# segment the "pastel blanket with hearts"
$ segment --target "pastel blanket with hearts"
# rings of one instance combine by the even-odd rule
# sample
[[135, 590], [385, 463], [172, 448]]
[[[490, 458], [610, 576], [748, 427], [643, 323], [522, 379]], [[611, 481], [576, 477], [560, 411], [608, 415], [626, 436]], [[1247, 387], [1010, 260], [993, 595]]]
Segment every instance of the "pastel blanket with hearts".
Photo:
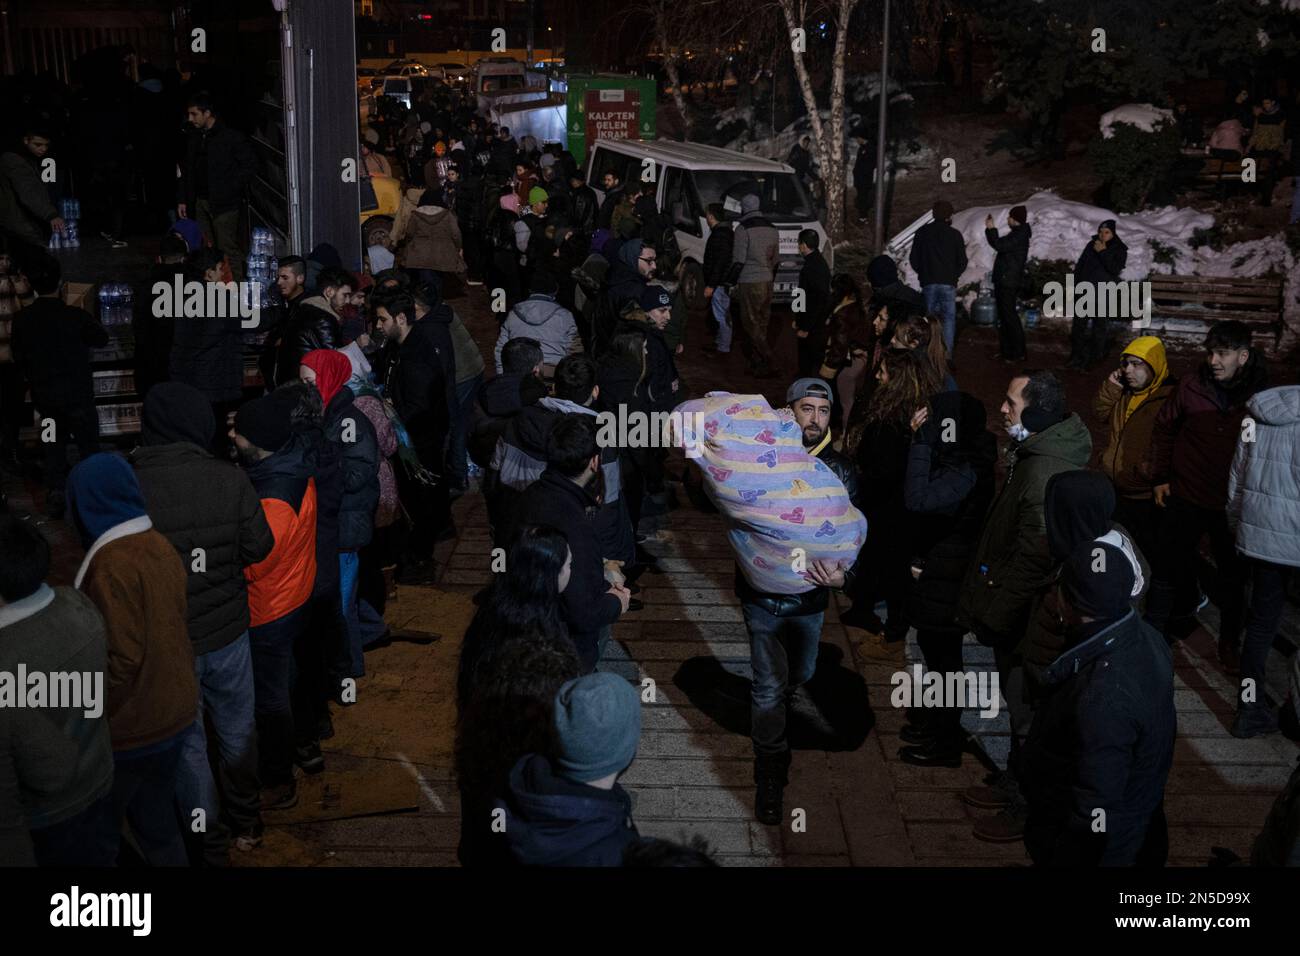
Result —
[[672, 414], [672, 427], [680, 430], [681, 444], [699, 452], [688, 456], [702, 471], [706, 492], [729, 524], [728, 536], [738, 563], [751, 586], [765, 593], [796, 594], [814, 589], [804, 570], [815, 560], [852, 566], [867, 535], [867, 519], [852, 505], [841, 481], [829, 467], [803, 448], [801, 432], [789, 409], [773, 410], [763, 396], [710, 393], [703, 398], [682, 403]]

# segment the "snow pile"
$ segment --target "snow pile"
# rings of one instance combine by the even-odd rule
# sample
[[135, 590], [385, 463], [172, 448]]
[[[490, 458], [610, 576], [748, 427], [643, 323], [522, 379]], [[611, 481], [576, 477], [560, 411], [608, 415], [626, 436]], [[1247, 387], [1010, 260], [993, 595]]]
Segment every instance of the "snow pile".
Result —
[[[1116, 233], [1129, 249], [1123, 280], [1141, 280], [1151, 273], [1193, 274], [1247, 277], [1277, 271], [1284, 273], [1297, 269], [1297, 262], [1281, 235], [1235, 244], [1216, 251], [1206, 246], [1193, 249], [1190, 242], [1196, 230], [1212, 227], [1214, 216], [1190, 208], [1165, 207], [1122, 216], [1097, 206], [1064, 200], [1049, 191], [1041, 191], [1024, 200], [1032, 232], [1029, 255], [1034, 260], [1064, 260], [1074, 264], [1102, 221], [1116, 219]], [[985, 216], [992, 215], [1000, 234], [1007, 233], [1007, 206], [984, 206], [956, 212], [951, 224], [963, 234], [969, 262], [957, 285], [979, 284], [992, 269], [996, 253], [985, 238]], [[907, 261], [911, 240], [899, 241], [894, 255], [907, 282], [915, 287], [918, 279]], [[1157, 261], [1153, 242], [1160, 247], [1161, 261]]]
[[[864, 103], [878, 98], [880, 89], [880, 79], [879, 72], [860, 74], [850, 74], [845, 77], [846, 96], [849, 101], [856, 103]], [[911, 94], [907, 93], [901, 83], [892, 78], [889, 80], [890, 103], [910, 102], [914, 99]]]
[[1174, 122], [1173, 113], [1169, 110], [1159, 108], [1149, 103], [1142, 104], [1125, 104], [1103, 114], [1100, 120], [1100, 128], [1103, 138], [1111, 139], [1114, 134], [1114, 126], [1120, 124], [1128, 124], [1147, 132], [1153, 132], [1158, 127], [1167, 122]]
[[[812, 135], [811, 123], [807, 115], [799, 118], [774, 136], [753, 138], [753, 125], [749, 126], [735, 138], [725, 144], [724, 148], [785, 162], [791, 148], [806, 134]], [[896, 177], [906, 176], [910, 168], [930, 168], [936, 166], [935, 150], [914, 140], [905, 140], [891, 148], [896, 153], [891, 157], [887, 151], [887, 158]], [[857, 142], [851, 138], [849, 120], [846, 115], [845, 122], [846, 169], [850, 185], [852, 180], [851, 172], [857, 155]], [[820, 110], [824, 131], [829, 135], [830, 111]], [[820, 169], [815, 140], [810, 144], [815, 170]], [[867, 148], [875, 150], [875, 142], [868, 142]]]

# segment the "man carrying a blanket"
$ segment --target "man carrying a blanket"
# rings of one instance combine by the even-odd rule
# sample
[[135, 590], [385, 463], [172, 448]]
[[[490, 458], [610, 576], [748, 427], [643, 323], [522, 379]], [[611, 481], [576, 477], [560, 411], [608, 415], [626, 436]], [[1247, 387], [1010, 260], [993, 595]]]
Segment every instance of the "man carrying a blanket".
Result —
[[[814, 560], [808, 562], [807, 579], [818, 586], [800, 594], [777, 594], [755, 591], [737, 566], [735, 585], [749, 635], [753, 678], [751, 708], [756, 784], [755, 815], [760, 823], [779, 826], [783, 819], [783, 794], [792, 757], [786, 735], [788, 701], [797, 688], [811, 679], [816, 667], [820, 634], [830, 588], [844, 589], [851, 581], [854, 569]], [[857, 503], [857, 475], [851, 460], [832, 449], [829, 424], [833, 391], [819, 378], [799, 378], [787, 390], [787, 401], [801, 430], [805, 450], [829, 467], [843, 484], [850, 501]]]

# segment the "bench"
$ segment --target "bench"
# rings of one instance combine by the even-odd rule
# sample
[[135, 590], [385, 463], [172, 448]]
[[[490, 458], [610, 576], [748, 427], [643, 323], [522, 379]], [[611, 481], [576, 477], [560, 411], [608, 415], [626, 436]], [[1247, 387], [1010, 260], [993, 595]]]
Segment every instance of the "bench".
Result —
[[1264, 156], [1255, 157], [1255, 183], [1246, 183], [1242, 181], [1242, 161], [1238, 159], [1223, 159], [1206, 156], [1194, 177], [1194, 185], [1198, 188], [1210, 188], [1217, 187], [1221, 195], [1231, 185], [1254, 187], [1263, 180], [1275, 161], [1274, 157]]
[[1223, 320], [1238, 320], [1249, 326], [1255, 345], [1270, 351], [1275, 349], [1282, 331], [1283, 278], [1268, 276], [1251, 278], [1165, 275], [1148, 275], [1152, 293], [1151, 324], [1143, 331], [1173, 338], [1202, 340], [1211, 325]]

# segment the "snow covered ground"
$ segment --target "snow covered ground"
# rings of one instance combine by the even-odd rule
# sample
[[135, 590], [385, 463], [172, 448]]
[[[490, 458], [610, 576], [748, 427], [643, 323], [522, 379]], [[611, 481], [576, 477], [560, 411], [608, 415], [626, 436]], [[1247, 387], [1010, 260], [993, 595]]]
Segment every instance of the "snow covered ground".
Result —
[[[1280, 235], [1230, 245], [1216, 251], [1207, 245], [1193, 249], [1190, 242], [1196, 229], [1209, 229], [1215, 222], [1213, 215], [1188, 208], [1166, 207], [1120, 216], [1107, 209], [1062, 199], [1050, 191], [1041, 191], [1024, 200], [1031, 229], [1030, 259], [1076, 261], [1102, 221], [1115, 218], [1117, 235], [1127, 244], [1129, 252], [1123, 279], [1143, 279], [1151, 272], [1227, 276], [1256, 276], [1267, 272], [1296, 273], [1300, 264]], [[964, 236], [969, 260], [958, 286], [980, 282], [992, 268], [995, 252], [985, 239], [985, 216], [992, 215], [1000, 233], [1007, 232], [1007, 206], [965, 208], [953, 216], [953, 224]], [[917, 278], [906, 261], [911, 239], [897, 245], [895, 255], [908, 282], [915, 285]]]
[[1104, 139], [1112, 138], [1114, 134], [1114, 126], [1121, 124], [1131, 125], [1147, 132], [1153, 132], [1158, 127], [1175, 121], [1172, 111], [1160, 108], [1148, 103], [1142, 104], [1124, 104], [1103, 114], [1100, 119], [1100, 130]]

